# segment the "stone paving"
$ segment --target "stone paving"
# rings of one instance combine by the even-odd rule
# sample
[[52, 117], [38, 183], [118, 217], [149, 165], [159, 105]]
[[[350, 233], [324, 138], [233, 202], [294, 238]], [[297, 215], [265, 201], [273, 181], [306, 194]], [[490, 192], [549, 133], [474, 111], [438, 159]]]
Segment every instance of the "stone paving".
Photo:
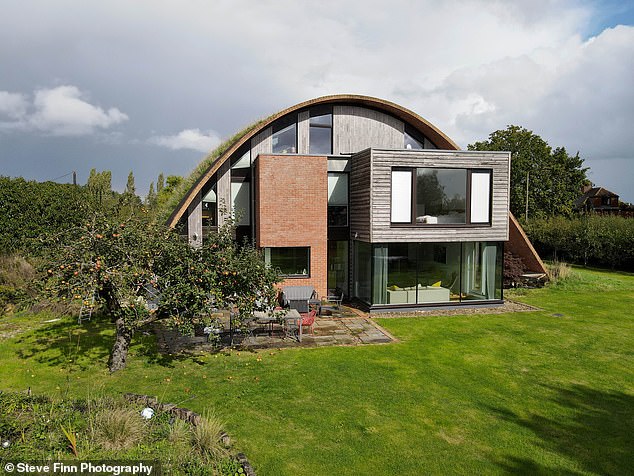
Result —
[[[333, 315], [318, 317], [313, 327], [313, 334], [309, 333], [308, 328], [304, 330], [301, 344], [296, 338], [284, 336], [282, 327], [275, 325], [271, 336], [267, 327], [258, 328], [249, 336], [234, 336], [234, 345], [250, 348], [312, 347], [317, 347], [339, 345], [359, 345], [388, 343], [395, 340], [388, 332], [366, 317], [357, 315], [354, 311], [347, 309], [342, 312], [332, 312]], [[175, 331], [158, 324], [155, 329], [159, 351], [168, 354], [175, 353], [185, 350], [218, 350], [218, 346], [207, 342], [206, 336], [184, 336]], [[230, 345], [229, 337], [225, 336], [223, 345]], [[337, 317], [344, 315], [348, 317]]]

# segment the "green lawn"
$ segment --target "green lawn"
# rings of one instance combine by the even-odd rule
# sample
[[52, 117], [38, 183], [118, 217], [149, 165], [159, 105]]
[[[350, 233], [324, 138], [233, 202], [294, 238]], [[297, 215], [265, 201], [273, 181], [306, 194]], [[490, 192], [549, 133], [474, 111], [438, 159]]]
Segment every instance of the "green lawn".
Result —
[[[111, 376], [105, 368], [113, 331], [107, 324], [93, 322], [79, 328], [71, 319], [49, 323], [37, 322], [51, 318], [41, 315], [0, 318], [0, 341], [0, 389], [23, 390], [30, 386], [34, 392], [55, 396], [126, 392], [145, 393], [199, 411], [209, 407], [221, 415], [240, 450], [246, 453], [260, 475], [303, 474], [463, 474], [484, 473], [633, 474], [634, 424], [634, 275], [577, 269], [574, 277], [560, 284], [515, 297], [544, 311], [509, 314], [387, 319], [376, 320], [401, 340], [389, 345], [230, 353], [183, 358], [167, 358], [157, 355], [150, 336], [138, 336], [128, 368]], [[15, 334], [25, 324], [29, 330]]]

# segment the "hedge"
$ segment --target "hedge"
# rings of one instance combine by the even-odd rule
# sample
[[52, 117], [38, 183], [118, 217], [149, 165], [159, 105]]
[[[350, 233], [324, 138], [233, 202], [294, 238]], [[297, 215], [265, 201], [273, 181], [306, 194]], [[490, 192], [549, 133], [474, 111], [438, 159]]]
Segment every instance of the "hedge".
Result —
[[542, 258], [562, 260], [587, 265], [594, 265], [620, 269], [634, 272], [634, 219], [616, 216], [591, 214], [569, 219], [562, 217], [530, 220], [522, 224], [526, 232]]

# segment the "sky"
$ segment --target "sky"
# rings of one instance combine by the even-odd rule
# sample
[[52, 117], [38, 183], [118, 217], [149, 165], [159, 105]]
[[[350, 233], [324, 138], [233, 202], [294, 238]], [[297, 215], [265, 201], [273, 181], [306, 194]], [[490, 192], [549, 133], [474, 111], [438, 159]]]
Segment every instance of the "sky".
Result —
[[85, 183], [91, 168], [113, 171], [113, 188], [123, 190], [129, 172], [134, 171], [138, 193], [143, 196], [159, 174], [187, 175], [217, 143], [257, 120], [302, 101], [329, 94], [362, 94], [389, 100], [419, 113], [463, 147], [513, 123], [540, 134], [552, 147], [561, 146], [585, 159], [591, 181], [620, 195], [623, 201], [634, 201], [634, 0], [320, 0], [134, 0], [87, 1], [83, 0], [0, 0], [0, 175], [67, 182], [76, 170], [79, 183]]

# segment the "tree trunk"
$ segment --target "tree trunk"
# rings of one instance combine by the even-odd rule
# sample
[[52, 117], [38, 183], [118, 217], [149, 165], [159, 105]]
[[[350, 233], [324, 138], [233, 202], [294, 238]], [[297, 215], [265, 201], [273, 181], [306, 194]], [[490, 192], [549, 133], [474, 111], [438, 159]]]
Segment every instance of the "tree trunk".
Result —
[[111, 373], [125, 368], [126, 364], [127, 355], [134, 331], [125, 325], [123, 318], [119, 318], [115, 321], [116, 329], [116, 339], [112, 349], [109, 361], [109, 369]]

